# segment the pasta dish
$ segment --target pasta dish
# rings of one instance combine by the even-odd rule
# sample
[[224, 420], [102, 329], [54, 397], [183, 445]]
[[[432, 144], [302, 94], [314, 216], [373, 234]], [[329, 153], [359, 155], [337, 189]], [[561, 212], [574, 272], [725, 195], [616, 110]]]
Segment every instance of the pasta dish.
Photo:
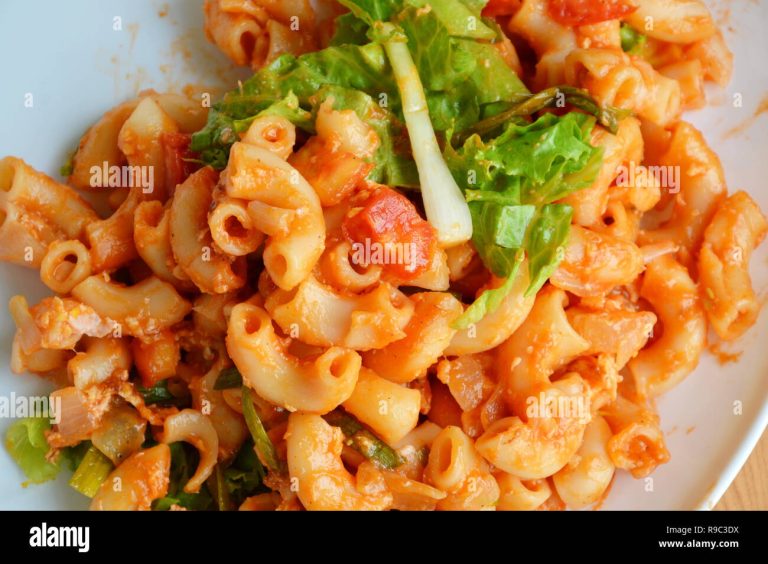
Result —
[[670, 459], [655, 401], [693, 372], [708, 342], [737, 340], [756, 322], [761, 308], [749, 275], [750, 256], [768, 232], [766, 217], [746, 191], [728, 191], [720, 160], [683, 112], [706, 105], [705, 84], [728, 85], [733, 57], [703, 0], [204, 0], [205, 36], [236, 64], [254, 72], [219, 99], [147, 90], [109, 110], [85, 132], [58, 180], [11, 156], [0, 159], [0, 259], [37, 271], [51, 295], [34, 304], [17, 294], [8, 305], [17, 329], [12, 343], [11, 370], [43, 376], [55, 385], [44, 414], [18, 420], [9, 428], [4, 445], [32, 484], [47, 481], [70, 468], [69, 483], [99, 510], [513, 510], [599, 508], [618, 472], [643, 479]]

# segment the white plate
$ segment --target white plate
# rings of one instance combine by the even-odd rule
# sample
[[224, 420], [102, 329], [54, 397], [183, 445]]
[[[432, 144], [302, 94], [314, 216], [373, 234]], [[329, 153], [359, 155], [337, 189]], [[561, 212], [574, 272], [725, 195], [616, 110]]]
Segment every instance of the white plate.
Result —
[[[3, 78], [0, 88], [0, 156], [15, 155], [56, 177], [59, 168], [85, 128], [111, 107], [146, 88], [179, 90], [187, 83], [217, 86], [234, 76], [225, 60], [205, 41], [202, 30], [201, 2], [186, 0], [164, 2], [145, 0], [72, 0], [66, 3], [55, 0], [3, 0], [0, 4], [0, 51], [3, 55]], [[764, 348], [768, 342], [768, 315], [764, 313], [755, 327], [732, 350], [744, 351], [739, 363], [722, 366], [706, 354], [696, 372], [658, 402], [672, 460], [646, 480], [635, 480], [624, 474], [615, 481], [604, 509], [687, 509], [712, 507], [735, 477], [768, 423], [768, 361]], [[768, 192], [764, 188], [768, 172], [768, 114], [756, 119], [753, 112], [768, 92], [768, 73], [763, 72], [768, 39], [763, 29], [768, 18], [768, 2], [710, 2], [736, 57], [734, 79], [726, 91], [712, 89], [709, 108], [686, 117], [703, 130], [724, 164], [730, 190], [745, 189], [768, 211]], [[14, 326], [5, 306], [12, 295], [24, 293], [32, 303], [48, 293], [33, 271], [0, 263], [0, 395], [45, 393], [50, 387], [36, 377], [12, 375], [8, 368]], [[55, 482], [22, 489], [23, 475], [4, 450], [0, 448], [0, 508], [29, 509], [87, 508], [87, 499], [67, 487], [63, 476]], [[764, 244], [752, 259], [755, 288], [764, 299], [768, 288], [768, 244]], [[744, 123], [752, 123], [741, 134], [728, 136], [726, 132]], [[25, 109], [25, 94], [32, 93], [34, 107]], [[11, 421], [0, 419], [2, 437]], [[733, 107], [736, 94], [742, 96], [742, 107]], [[115, 18], [121, 18], [122, 31], [114, 30]], [[734, 402], [741, 402], [741, 415], [734, 414]], [[159, 16], [165, 5], [171, 7], [167, 16]]]

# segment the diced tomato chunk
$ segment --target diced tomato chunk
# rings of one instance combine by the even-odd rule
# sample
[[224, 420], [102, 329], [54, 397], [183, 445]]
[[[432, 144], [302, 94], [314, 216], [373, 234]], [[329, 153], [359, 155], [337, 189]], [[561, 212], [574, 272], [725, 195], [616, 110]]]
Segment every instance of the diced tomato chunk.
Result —
[[609, 20], [625, 17], [639, 8], [631, 0], [549, 0], [548, 6], [551, 17], [563, 25], [568, 26], [578, 26], [594, 24]]
[[522, 0], [490, 0], [483, 10], [482, 15], [486, 17], [506, 16], [513, 15], [519, 10]]
[[385, 186], [379, 186], [362, 202], [362, 208], [354, 210], [345, 220], [342, 226], [343, 233], [351, 242], [360, 244], [362, 249], [378, 249], [379, 255], [390, 259], [379, 265], [394, 276], [405, 281], [410, 280], [425, 272], [432, 262], [438, 248], [436, 231], [431, 224], [422, 218], [411, 201], [401, 194]]

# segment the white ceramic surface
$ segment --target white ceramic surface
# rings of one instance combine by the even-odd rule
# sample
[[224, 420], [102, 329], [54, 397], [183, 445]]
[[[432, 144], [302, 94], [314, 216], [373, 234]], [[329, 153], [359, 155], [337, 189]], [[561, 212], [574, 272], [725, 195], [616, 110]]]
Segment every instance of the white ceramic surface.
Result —
[[[155, 1], [151, 0], [37, 0], [1, 0], [0, 11], [0, 157], [13, 154], [56, 177], [59, 168], [85, 128], [108, 109], [145, 88], [180, 90], [187, 83], [220, 86], [235, 76], [226, 61], [204, 40], [200, 0]], [[704, 356], [698, 369], [658, 403], [672, 461], [653, 474], [651, 482], [620, 475], [603, 507], [607, 509], [685, 509], [713, 507], [735, 476], [768, 423], [768, 314], [764, 312], [755, 328], [728, 350], [743, 351], [739, 362], [720, 366], [709, 354]], [[768, 211], [768, 150], [768, 114], [755, 118], [755, 110], [768, 95], [768, 77], [764, 58], [768, 50], [768, 36], [764, 32], [768, 14], [768, 2], [712, 1], [713, 9], [735, 54], [735, 76], [727, 90], [710, 90], [710, 107], [685, 117], [702, 129], [724, 163], [730, 190], [745, 189]], [[36, 377], [12, 375], [8, 368], [14, 326], [7, 313], [7, 301], [15, 294], [24, 293], [32, 303], [48, 294], [33, 271], [0, 263], [0, 395], [45, 393], [50, 387]], [[64, 478], [44, 485], [20, 488], [24, 477], [4, 449], [0, 449], [0, 509], [77, 509], [87, 507], [87, 499], [67, 487]], [[752, 270], [756, 288], [763, 300], [768, 292], [768, 242], [754, 256]], [[32, 93], [34, 106], [27, 109], [24, 104], [26, 94]], [[0, 419], [2, 437], [11, 421]], [[113, 30], [117, 16], [121, 19], [122, 31]], [[741, 402], [741, 415], [734, 414], [734, 402]], [[733, 106], [740, 96], [743, 105]]]

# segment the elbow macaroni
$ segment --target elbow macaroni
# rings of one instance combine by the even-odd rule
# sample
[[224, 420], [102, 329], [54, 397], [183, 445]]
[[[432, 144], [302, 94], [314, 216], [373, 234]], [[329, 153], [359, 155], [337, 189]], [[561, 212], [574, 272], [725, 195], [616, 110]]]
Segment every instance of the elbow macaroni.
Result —
[[[591, 185], [558, 201], [574, 209], [569, 238], [548, 285], [528, 296], [530, 256], [499, 306], [467, 329], [453, 327], [468, 302], [505, 283], [486, 269], [472, 243], [431, 251], [420, 273], [406, 280], [387, 261], [359, 260], [346, 221], [367, 209], [357, 207], [361, 197], [378, 186], [369, 179], [383, 143], [402, 143], [377, 134], [370, 121], [319, 92], [312, 131], [268, 112], [238, 120], [227, 164], [221, 172], [196, 164], [207, 158], [190, 151], [190, 135], [206, 125], [207, 109], [183, 96], [145, 91], [107, 113], [83, 135], [65, 186], [12, 156], [0, 160], [0, 259], [38, 269], [41, 280], [55, 295], [31, 306], [19, 295], [8, 303], [16, 327], [10, 355], [13, 372], [33, 372], [67, 384], [52, 394], [68, 414], [45, 438], [54, 449], [90, 439], [118, 465], [93, 497], [93, 509], [150, 509], [176, 479], [169, 444], [185, 441], [199, 452], [199, 463], [183, 486], [186, 493], [204, 492], [253, 445], [266, 471], [262, 484], [273, 491], [237, 499], [240, 510], [526, 510], [594, 507], [602, 502], [618, 472], [642, 479], [670, 458], [653, 400], [679, 383], [696, 367], [711, 325], [720, 340], [738, 339], [755, 323], [762, 307], [749, 273], [750, 261], [768, 231], [768, 222], [755, 201], [743, 191], [729, 196], [721, 163], [700, 132], [679, 118], [682, 111], [704, 106], [706, 81], [727, 85], [734, 59], [702, 0], [644, 0], [625, 17], [566, 27], [545, 0], [513, 0], [499, 23], [509, 35], [494, 43], [503, 61], [536, 90], [566, 84], [587, 90], [598, 103], [631, 111], [614, 133], [597, 125], [589, 142], [602, 150], [602, 166]], [[259, 69], [284, 54], [299, 55], [326, 43], [340, 6], [325, 0], [205, 0], [205, 26], [209, 39], [237, 64]], [[124, 167], [154, 171], [149, 187], [93, 180], [92, 167]], [[108, 423], [123, 413], [132, 426], [127, 449], [110, 450]], [[627, 54], [621, 49], [623, 23], [647, 37], [643, 45]], [[263, 435], [244, 404], [242, 382], [275, 453], [265, 456]], [[385, 242], [398, 239], [397, 220], [374, 232]], [[159, 445], [140, 448], [148, 422]], [[401, 201], [418, 221], [417, 194]], [[155, 403], [154, 392], [172, 395], [171, 403]], [[101, 196], [107, 207], [88, 203]]]

